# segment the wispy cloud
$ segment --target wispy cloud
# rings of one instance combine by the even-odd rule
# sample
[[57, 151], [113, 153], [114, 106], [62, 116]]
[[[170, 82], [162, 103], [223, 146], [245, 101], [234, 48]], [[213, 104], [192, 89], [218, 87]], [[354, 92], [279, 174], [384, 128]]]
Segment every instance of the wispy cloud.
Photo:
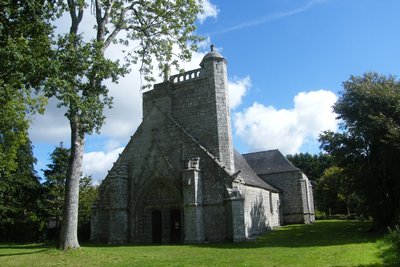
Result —
[[229, 32], [241, 29], [255, 26], [263, 24], [272, 21], [280, 19], [304, 12], [316, 5], [329, 1], [330, 0], [311, 0], [304, 5], [296, 9], [284, 12], [272, 14], [269, 14], [263, 17], [259, 18], [255, 20], [244, 22], [240, 24], [233, 26], [218, 32], [213, 33], [215, 34], [220, 34]]

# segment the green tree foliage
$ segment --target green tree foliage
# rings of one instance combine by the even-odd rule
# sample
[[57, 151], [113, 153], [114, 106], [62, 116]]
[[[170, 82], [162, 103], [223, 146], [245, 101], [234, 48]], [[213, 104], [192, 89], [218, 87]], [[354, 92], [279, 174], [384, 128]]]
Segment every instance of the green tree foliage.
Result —
[[51, 1], [40, 1], [28, 0], [24, 1], [0, 0], [0, 102], [0, 175], [7, 175], [15, 170], [17, 166], [17, 155], [19, 147], [28, 141], [27, 132], [29, 125], [29, 119], [26, 115], [38, 111], [43, 111], [42, 107], [45, 103], [45, 99], [34, 94], [33, 88], [39, 88], [49, 74], [49, 66], [51, 62], [51, 36], [53, 29], [50, 23], [57, 15], [57, 9]]
[[[43, 189], [44, 193], [42, 201], [45, 212], [44, 215], [48, 223], [52, 224], [54, 228], [48, 230], [48, 235], [46, 236], [50, 239], [57, 239], [63, 217], [63, 210], [65, 195], [65, 184], [68, 167], [68, 162], [70, 155], [70, 149], [63, 147], [62, 143], [54, 149], [50, 156], [51, 163], [47, 165], [47, 169], [43, 170], [45, 181], [43, 184]], [[79, 202], [78, 225], [79, 239], [89, 239], [90, 233], [90, 226], [91, 206], [97, 196], [97, 186], [93, 185], [91, 176], [85, 176], [80, 178], [79, 189]]]
[[353, 76], [343, 84], [344, 89], [338, 101], [334, 106], [334, 110], [342, 122], [340, 132], [325, 132], [320, 137], [321, 147], [334, 157], [337, 165], [342, 168], [346, 176], [351, 180], [355, 191], [365, 202], [363, 203], [370, 213], [374, 220], [374, 227], [378, 230], [395, 224], [399, 220], [400, 204], [400, 164], [398, 156], [400, 152], [400, 83], [394, 76], [383, 76], [376, 73], [367, 73], [362, 76]]
[[78, 228], [78, 235], [81, 240], [89, 240], [90, 236], [90, 228], [91, 210], [92, 206], [98, 195], [98, 187], [93, 185], [93, 182], [91, 176], [85, 176], [81, 178], [80, 182], [79, 205]]
[[400, 226], [396, 225], [395, 227], [391, 228], [388, 229], [388, 233], [386, 234], [380, 244], [382, 250], [382, 257], [385, 265], [388, 266], [400, 266]]
[[58, 238], [62, 217], [62, 212], [64, 203], [65, 193], [65, 184], [66, 174], [68, 166], [68, 161], [70, 153], [69, 149], [65, 148], [61, 142], [60, 146], [56, 147], [50, 156], [51, 163], [47, 165], [47, 169], [43, 170], [45, 180], [43, 184], [44, 190], [43, 204], [45, 208], [46, 213], [45, 217], [48, 222], [52, 222], [54, 225], [53, 229], [49, 230], [48, 234], [48, 238], [53, 239]]
[[1, 177], [0, 182], [0, 241], [29, 241], [36, 240], [40, 237], [41, 233], [44, 228], [44, 223], [40, 211], [40, 204], [39, 200], [41, 196], [41, 187], [38, 176], [36, 174], [33, 166], [36, 160], [33, 156], [30, 142], [26, 142], [18, 147], [16, 158], [17, 165], [15, 170]]
[[50, 22], [58, 15], [57, 8], [52, 1], [41, 0], [43, 1], [29, 0], [24, 1], [0, 0], [0, 143], [0, 237], [8, 240], [19, 241], [35, 239], [44, 226], [40, 212], [40, 206], [38, 202], [41, 187], [33, 168], [34, 160], [28, 134], [30, 115], [37, 111], [42, 112], [46, 100], [34, 90], [40, 88], [50, 73], [51, 57], [52, 53], [51, 42], [51, 36], [53, 29]]
[[300, 153], [301, 154], [289, 155], [287, 157], [294, 165], [302, 170], [313, 183], [315, 203], [317, 210], [326, 214], [343, 214], [354, 213], [359, 214], [364, 213], [360, 204], [360, 200], [358, 196], [354, 191], [351, 183], [341, 168], [334, 166], [334, 160], [329, 154], [323, 153], [318, 154]]
[[[59, 105], [67, 108], [66, 116], [69, 120], [71, 129], [71, 153], [67, 172], [65, 202], [60, 240], [60, 249], [79, 248], [77, 237], [79, 194], [79, 180], [81, 173], [85, 134], [90, 134], [95, 130], [100, 130], [105, 118], [103, 113], [104, 107], [111, 107], [112, 100], [108, 95], [108, 90], [103, 84], [104, 80], [109, 79], [116, 83], [118, 78], [127, 72], [127, 66], [105, 58], [104, 54], [106, 49], [113, 43], [120, 43], [124, 45], [134, 43], [136, 48], [126, 54], [127, 63], [141, 63], [140, 71], [148, 81], [152, 81], [151, 75], [153, 71], [153, 59], [157, 60], [159, 69], [168, 72], [169, 65], [178, 66], [178, 59], [190, 59], [191, 53], [196, 47], [196, 43], [200, 38], [193, 34], [195, 29], [194, 22], [200, 7], [197, 0], [181, 0], [177, 1], [161, 0], [154, 1], [150, 0], [128, 1], [116, 0], [95, 0], [87, 2], [83, 0], [66, 0], [66, 7], [71, 19], [71, 25], [69, 33], [58, 38], [53, 70], [55, 74], [47, 81], [46, 92], [48, 97], [56, 97], [59, 101]], [[96, 20], [96, 39], [86, 42], [79, 33], [79, 27], [85, 12], [85, 8], [90, 5]], [[173, 50], [174, 46], [178, 47], [178, 54]], [[124, 35], [118, 36], [122, 31]]]
[[317, 209], [324, 212], [328, 214], [339, 214], [362, 213], [360, 205], [360, 199], [352, 189], [351, 181], [349, 179], [345, 174], [341, 168], [334, 166], [325, 170], [324, 174], [319, 179], [315, 189], [315, 197], [317, 205]]
[[320, 178], [315, 189], [316, 194], [315, 197], [317, 205], [317, 210], [332, 214], [344, 214], [346, 205], [343, 197], [347, 194], [345, 185], [344, 184], [344, 175], [341, 168], [336, 167], [328, 168]]
[[319, 154], [300, 153], [300, 154], [291, 155], [287, 155], [287, 159], [304, 172], [310, 180], [314, 182], [318, 181], [323, 174], [325, 170], [333, 165], [332, 159], [331, 159], [330, 155], [321, 153]]

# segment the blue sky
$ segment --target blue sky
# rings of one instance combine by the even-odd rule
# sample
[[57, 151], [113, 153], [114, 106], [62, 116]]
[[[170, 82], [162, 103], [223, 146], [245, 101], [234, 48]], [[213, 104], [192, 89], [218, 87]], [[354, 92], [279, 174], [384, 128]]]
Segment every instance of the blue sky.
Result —
[[[259, 94], [248, 95], [245, 101], [254, 101], [260, 97], [278, 107], [290, 107], [292, 98], [297, 92], [325, 88], [336, 92], [341, 89], [341, 83], [352, 74], [361, 74], [367, 71], [376, 71], [384, 73], [399, 73], [400, 43], [400, 20], [399, 16], [400, 2], [396, 0], [328, 0], [324, 1], [294, 0], [271, 0], [267, 1], [259, 1], [244, 5], [236, 1], [213, 1], [220, 9], [217, 19], [207, 19], [199, 30], [200, 33], [212, 33], [211, 38], [212, 42], [223, 48], [223, 54], [229, 61], [229, 73], [241, 76], [251, 74], [253, 89], [260, 89]], [[225, 32], [226, 30], [235, 27], [239, 29]]]
[[[319, 152], [317, 138], [319, 131], [327, 129], [337, 130], [337, 124], [331, 106], [339, 95], [342, 82], [348, 79], [350, 75], [360, 75], [368, 71], [398, 75], [400, 70], [400, 0], [275, 0], [253, 1], [205, 1], [205, 16], [198, 23], [198, 34], [205, 36], [207, 40], [199, 52], [194, 54], [192, 62], [185, 64], [187, 70], [197, 67], [202, 57], [207, 52], [209, 44], [213, 43], [228, 62], [228, 73], [230, 86], [233, 133], [235, 146], [243, 153], [253, 151], [278, 148], [284, 153], [308, 152], [313, 153]], [[92, 174], [96, 180], [102, 179], [141, 121], [141, 94], [138, 82], [139, 77], [133, 66], [134, 72], [121, 80], [119, 85], [110, 85], [110, 92], [115, 98], [114, 108], [106, 112], [108, 119], [102, 130], [102, 135], [88, 136], [85, 153], [84, 168], [86, 174]], [[31, 132], [35, 155], [38, 159], [37, 170], [45, 168], [50, 154], [56, 145], [62, 141], [69, 147], [69, 133], [67, 120], [63, 116], [63, 112], [56, 108], [54, 101], [50, 101], [46, 114], [35, 119]], [[120, 49], [114, 47], [108, 53], [111, 58], [120, 57]], [[60, 29], [68, 25], [66, 21], [61, 21], [58, 25]], [[89, 36], [90, 27], [81, 29]]]

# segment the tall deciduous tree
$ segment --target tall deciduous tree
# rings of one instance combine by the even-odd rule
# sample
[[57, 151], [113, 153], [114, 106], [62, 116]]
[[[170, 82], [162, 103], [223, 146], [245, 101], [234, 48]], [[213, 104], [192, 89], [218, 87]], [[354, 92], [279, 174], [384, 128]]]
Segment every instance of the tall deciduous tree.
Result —
[[[69, 161], [66, 183], [66, 192], [60, 243], [61, 249], [75, 248], [79, 247], [77, 236], [79, 189], [79, 180], [81, 173], [85, 134], [90, 134], [95, 130], [99, 130], [105, 119], [103, 111], [106, 106], [110, 107], [112, 102], [107, 89], [103, 84], [104, 79], [110, 79], [114, 82], [127, 71], [126, 65], [122, 66], [119, 62], [106, 59], [104, 55], [105, 51], [111, 44], [119, 42], [128, 46], [132, 41], [137, 46], [127, 54], [128, 63], [141, 63], [140, 70], [148, 82], [152, 80], [153, 60], [157, 61], [158, 67], [162, 70], [167, 70], [170, 65], [178, 66], [178, 59], [189, 59], [199, 37], [193, 34], [195, 29], [194, 22], [200, 9], [198, 1], [194, 0], [179, 0], [175, 1], [163, 0], [141, 0], [135, 1], [113, 0], [93, 0], [88, 3], [83, 0], [66, 0], [68, 10], [71, 20], [71, 25], [69, 34], [59, 37], [54, 70], [55, 74], [47, 85], [47, 95], [56, 97], [60, 102], [60, 106], [67, 107], [66, 117], [70, 120], [71, 134], [71, 155]], [[96, 38], [86, 43], [79, 33], [79, 27], [85, 13], [85, 8], [90, 5], [96, 20]], [[120, 39], [117, 35], [121, 32], [125, 32]], [[175, 54], [174, 46], [178, 47], [179, 52]]]
[[338, 114], [338, 118], [342, 120], [341, 131], [336, 133], [326, 132], [320, 136], [321, 147], [333, 156], [338, 166], [343, 168], [343, 172], [347, 177], [351, 178], [357, 193], [363, 198], [374, 220], [374, 229], [381, 229], [394, 224], [399, 220], [400, 208], [400, 162], [399, 158], [400, 150], [400, 82], [394, 76], [383, 76], [376, 73], [367, 73], [360, 77], [353, 76], [343, 84], [344, 89], [340, 98], [334, 106], [334, 111]]
[[[63, 215], [62, 210], [64, 205], [65, 193], [65, 184], [68, 167], [68, 160], [70, 156], [70, 149], [64, 147], [62, 143], [54, 149], [50, 156], [51, 163], [48, 164], [46, 169], [43, 171], [45, 178], [43, 185], [44, 192], [42, 201], [46, 212], [46, 218], [48, 222], [54, 222], [55, 226], [53, 230], [48, 236], [52, 238], [57, 238], [54, 234], [59, 232], [61, 223], [63, 219]], [[85, 176], [80, 178], [79, 185], [79, 201], [78, 224], [78, 230], [80, 238], [89, 239], [90, 225], [91, 207], [97, 195], [97, 186], [93, 185], [91, 176]]]
[[43, 184], [45, 193], [43, 197], [43, 201], [46, 212], [46, 216], [48, 221], [52, 221], [55, 225], [54, 230], [55, 234], [59, 234], [59, 230], [61, 225], [62, 217], [62, 212], [64, 204], [65, 192], [65, 184], [66, 176], [68, 165], [68, 161], [70, 154], [70, 150], [64, 147], [61, 142], [60, 146], [56, 147], [50, 156], [51, 163], [48, 164], [46, 169], [43, 172], [45, 179]]
[[51, 22], [57, 15], [57, 9], [51, 1], [40, 1], [28, 0], [24, 1], [0, 0], [0, 102], [0, 176], [5, 176], [14, 171], [18, 163], [16, 158], [19, 147], [28, 141], [27, 131], [29, 126], [29, 119], [26, 112], [31, 113], [42, 109], [45, 99], [40, 97], [35, 97], [33, 88], [39, 88], [49, 74], [49, 66], [51, 62], [51, 36], [53, 29]]

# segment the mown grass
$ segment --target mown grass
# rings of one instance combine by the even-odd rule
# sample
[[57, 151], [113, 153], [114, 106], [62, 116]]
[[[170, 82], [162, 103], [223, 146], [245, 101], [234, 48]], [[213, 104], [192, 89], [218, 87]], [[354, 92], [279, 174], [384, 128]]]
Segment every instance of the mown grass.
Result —
[[117, 246], [98, 244], [84, 244], [82, 249], [66, 252], [62, 252], [47, 244], [28, 244], [24, 245], [0, 244], [0, 266], [308, 266], [386, 266], [382, 260], [382, 256], [376, 241], [378, 237], [365, 232], [370, 226], [368, 222], [346, 221], [321, 221], [310, 225], [298, 225], [286, 226], [274, 231], [270, 232], [255, 240], [241, 243], [230, 243], [195, 245], [129, 245]]

